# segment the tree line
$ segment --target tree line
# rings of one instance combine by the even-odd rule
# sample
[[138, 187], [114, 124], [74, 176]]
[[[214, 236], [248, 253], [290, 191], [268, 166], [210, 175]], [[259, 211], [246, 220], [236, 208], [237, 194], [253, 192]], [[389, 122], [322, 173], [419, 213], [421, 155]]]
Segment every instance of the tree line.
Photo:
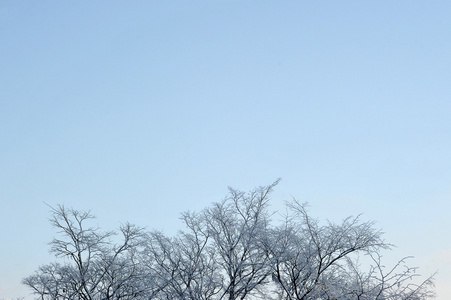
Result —
[[[248, 192], [230, 188], [226, 197], [198, 212], [185, 212], [180, 215], [185, 228], [174, 236], [168, 236], [163, 232], [149, 230], [127, 223], [115, 231], [104, 231], [90, 224], [94, 217], [91, 213], [61, 206], [52, 209], [51, 224], [59, 234], [50, 242], [50, 251], [57, 257], [56, 261], [42, 266], [32, 275], [22, 280], [30, 288], [36, 299], [49, 300], [66, 299], [70, 300], [143, 299], [229, 300], [242, 299], [321, 300], [331, 299], [387, 300], [428, 299], [434, 297], [433, 276], [420, 281], [415, 267], [409, 267], [406, 263], [408, 258], [402, 258], [394, 267], [386, 268], [382, 263], [382, 251], [389, 250], [392, 246], [384, 241], [380, 230], [376, 229], [373, 222], [362, 221], [360, 217], [349, 217], [338, 223], [320, 221], [309, 214], [307, 205], [294, 199], [286, 203], [286, 213], [280, 216], [269, 210], [270, 194], [279, 181], [270, 185], [256, 188]], [[372, 263], [368, 268], [362, 267], [358, 260], [363, 257]]]

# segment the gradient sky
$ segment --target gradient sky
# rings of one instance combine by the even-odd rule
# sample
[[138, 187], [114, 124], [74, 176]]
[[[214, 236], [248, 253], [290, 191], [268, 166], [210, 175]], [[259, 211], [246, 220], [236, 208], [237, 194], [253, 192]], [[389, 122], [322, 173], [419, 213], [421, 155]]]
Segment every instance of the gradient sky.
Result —
[[284, 202], [292, 197], [310, 202], [312, 215], [333, 220], [361, 213], [385, 232], [386, 240], [399, 246], [384, 256], [389, 262], [410, 255], [416, 257], [409, 263], [418, 266], [425, 276], [439, 270], [436, 280], [439, 300], [451, 298], [451, 126], [451, 1], [106, 1], [32, 1], [2, 0], [0, 6], [0, 299], [24, 296], [30, 300], [29, 290], [20, 284], [21, 279], [31, 274], [41, 265], [51, 262], [48, 244], [55, 232], [48, 223], [50, 207], [59, 204], [93, 212], [101, 228], [112, 229], [127, 221], [173, 234], [182, 227], [177, 217], [184, 210], [199, 210], [225, 196], [228, 186], [246, 190], [282, 178], [272, 197], [273, 209], [281, 209]]

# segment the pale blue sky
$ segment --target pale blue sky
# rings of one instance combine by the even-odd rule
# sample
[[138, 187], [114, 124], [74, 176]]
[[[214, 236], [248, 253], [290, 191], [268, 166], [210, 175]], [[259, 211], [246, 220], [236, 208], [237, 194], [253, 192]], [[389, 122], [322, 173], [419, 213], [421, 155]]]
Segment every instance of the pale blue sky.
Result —
[[337, 219], [361, 213], [384, 230], [388, 241], [399, 246], [396, 250], [386, 255], [389, 260], [412, 254], [422, 274], [428, 275], [438, 269], [437, 288], [440, 300], [451, 299], [451, 237], [451, 1], [65, 1], [4, 1], [0, 2], [0, 223], [0, 298], [27, 296], [29, 292], [19, 281], [50, 260], [47, 244], [55, 234], [48, 222], [49, 209], [44, 203], [92, 210], [102, 228], [111, 229], [126, 221], [172, 233], [180, 228], [179, 213], [187, 209], [198, 210], [224, 197], [228, 185], [245, 190], [283, 178], [272, 197], [275, 210], [292, 196], [311, 203], [312, 213], [323, 218]]

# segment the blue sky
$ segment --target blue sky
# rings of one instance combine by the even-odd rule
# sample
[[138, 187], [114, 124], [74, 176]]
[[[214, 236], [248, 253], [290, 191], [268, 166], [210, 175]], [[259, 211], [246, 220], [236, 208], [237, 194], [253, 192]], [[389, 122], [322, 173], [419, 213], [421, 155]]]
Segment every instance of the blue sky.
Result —
[[92, 210], [102, 228], [111, 229], [126, 221], [172, 233], [180, 228], [179, 213], [186, 210], [199, 210], [211, 203], [222, 199], [230, 185], [245, 190], [283, 178], [273, 194], [273, 209], [281, 209], [284, 201], [293, 197], [311, 203], [311, 212], [319, 217], [335, 220], [362, 213], [364, 219], [375, 220], [389, 241], [399, 246], [385, 257], [390, 261], [408, 255], [416, 256], [413, 262], [425, 276], [439, 270], [437, 277], [438, 300], [451, 298], [451, 244], [449, 232], [451, 225], [451, 83], [451, 3], [446, 1], [258, 1], [1, 1], [0, 6], [0, 222], [2, 242], [0, 249], [0, 298], [27, 296], [29, 292], [19, 281], [52, 260], [47, 245], [55, 233], [48, 222], [49, 205], [62, 204], [79, 209]]

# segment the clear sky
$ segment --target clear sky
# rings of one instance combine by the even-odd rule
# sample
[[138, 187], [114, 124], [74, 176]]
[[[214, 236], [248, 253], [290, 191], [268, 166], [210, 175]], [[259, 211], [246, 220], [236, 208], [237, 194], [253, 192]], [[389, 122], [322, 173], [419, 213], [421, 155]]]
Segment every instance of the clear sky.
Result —
[[180, 228], [179, 213], [186, 210], [198, 210], [224, 197], [229, 186], [245, 190], [282, 178], [273, 195], [272, 204], [276, 210], [292, 197], [310, 202], [313, 215], [334, 220], [362, 213], [365, 220], [375, 220], [388, 241], [399, 247], [385, 255], [389, 261], [409, 255], [416, 256], [410, 263], [420, 267], [420, 273], [428, 275], [436, 271], [438, 300], [451, 299], [451, 132], [451, 1], [445, 1], [133, 1], [30, 1], [2, 0], [0, 8], [0, 298], [29, 297], [29, 291], [19, 283], [41, 265], [52, 261], [47, 244], [55, 234], [48, 221], [49, 209], [44, 203], [93, 211], [100, 226], [111, 230], [126, 221], [171, 233]]

